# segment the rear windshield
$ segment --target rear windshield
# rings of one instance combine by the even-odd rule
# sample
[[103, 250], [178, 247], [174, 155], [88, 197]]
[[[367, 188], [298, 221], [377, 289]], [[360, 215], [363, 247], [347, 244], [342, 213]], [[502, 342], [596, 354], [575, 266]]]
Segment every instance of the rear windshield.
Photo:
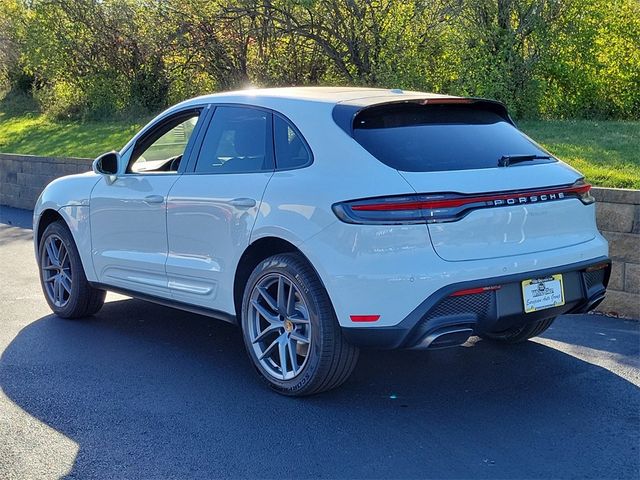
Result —
[[[421, 172], [489, 168], [497, 167], [499, 159], [505, 155], [524, 155], [549, 156], [547, 152], [528, 138], [498, 113], [472, 104], [462, 105], [442, 104], [438, 105], [406, 104], [394, 104], [368, 108], [357, 115], [354, 121], [354, 139], [379, 160], [390, 167], [403, 171]], [[518, 165], [554, 161], [547, 159], [536, 159]]]

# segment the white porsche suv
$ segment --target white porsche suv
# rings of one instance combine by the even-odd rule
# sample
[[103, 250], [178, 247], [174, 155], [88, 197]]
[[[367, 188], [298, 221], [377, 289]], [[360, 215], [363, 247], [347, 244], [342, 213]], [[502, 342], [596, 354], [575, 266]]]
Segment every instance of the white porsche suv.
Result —
[[99, 311], [109, 290], [226, 320], [241, 326], [246, 349], [258, 373], [275, 390], [286, 395], [308, 395], [336, 387], [348, 378], [356, 363], [359, 347], [428, 349], [460, 345], [473, 335], [504, 343], [520, 342], [542, 333], [559, 314], [589, 311], [603, 299], [610, 269], [607, 244], [596, 228], [593, 196], [580, 174], [548, 153], [516, 128], [503, 105], [495, 101], [394, 90], [342, 88], [293, 88], [230, 92], [191, 99], [168, 109], [143, 128], [120, 152], [106, 153], [94, 161], [93, 172], [61, 178], [51, 183], [40, 196], [34, 214], [34, 237], [43, 290], [51, 309], [62, 318], [86, 317]]

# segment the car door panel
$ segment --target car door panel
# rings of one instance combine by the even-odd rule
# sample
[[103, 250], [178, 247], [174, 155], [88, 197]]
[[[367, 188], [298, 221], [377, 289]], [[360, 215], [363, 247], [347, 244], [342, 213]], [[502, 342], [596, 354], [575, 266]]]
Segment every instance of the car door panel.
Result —
[[[120, 173], [112, 183], [103, 178], [97, 183], [91, 194], [90, 213], [93, 264], [99, 282], [105, 284], [155, 296], [171, 297], [165, 269], [168, 249], [166, 223], [167, 195], [186, 167], [195, 144], [200, 140], [201, 120], [205, 119], [207, 112], [192, 108], [183, 112], [178, 112], [148, 127], [148, 136], [141, 135], [138, 141], [124, 152], [121, 158]], [[183, 158], [178, 171], [166, 172], [144, 170], [150, 165], [172, 165], [172, 162], [158, 161], [149, 154], [162, 155], [163, 147], [169, 157], [181, 150]], [[184, 135], [184, 122], [171, 128], [172, 122], [181, 122], [184, 116], [190, 122], [199, 111], [200, 117], [188, 137]], [[184, 147], [177, 146], [174, 130], [183, 135]], [[131, 168], [141, 161], [141, 171]], [[162, 138], [169, 138], [172, 143], [162, 143]], [[145, 145], [136, 152], [139, 145]], [[145, 153], [150, 159], [144, 159]]]
[[[224, 111], [219, 106], [213, 114], [199, 154], [190, 171], [185, 173], [171, 189], [167, 202], [168, 253], [166, 267], [169, 288], [175, 300], [234, 314], [233, 286], [236, 267], [240, 257], [248, 245], [253, 227], [260, 210], [261, 199], [273, 172], [270, 114], [250, 112], [243, 117], [242, 111], [255, 109], [235, 107]], [[225, 117], [223, 111], [236, 116], [236, 120]], [[243, 120], [247, 122], [247, 130], [239, 126]], [[205, 168], [199, 168], [203, 161], [210, 164]]]
[[[167, 254], [166, 221], [166, 204], [165, 199], [171, 187], [178, 180], [178, 175], [133, 175], [119, 177], [113, 184], [108, 184], [103, 178], [92, 191], [91, 206], [92, 252], [95, 271], [101, 283], [117, 286], [155, 295], [168, 294], [168, 288], [164, 266]], [[154, 201], [148, 201], [148, 197], [152, 197]], [[162, 202], [157, 202], [157, 198], [162, 198]]]
[[[185, 175], [173, 186], [168, 199], [167, 229], [169, 234], [169, 249], [166, 267], [168, 282], [175, 300], [212, 308], [229, 313], [233, 313], [233, 284], [235, 268], [244, 249], [248, 246], [252, 229], [259, 211], [260, 201], [272, 172], [231, 175]], [[245, 195], [256, 200], [254, 206], [234, 205], [240, 190]]]

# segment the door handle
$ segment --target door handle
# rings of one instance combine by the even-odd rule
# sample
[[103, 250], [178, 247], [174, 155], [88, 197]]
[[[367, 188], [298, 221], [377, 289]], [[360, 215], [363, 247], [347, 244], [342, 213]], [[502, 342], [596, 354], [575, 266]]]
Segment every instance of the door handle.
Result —
[[145, 203], [154, 204], [163, 203], [165, 198], [161, 195], [149, 195], [145, 197], [144, 201]]
[[256, 200], [255, 200], [251, 198], [237, 198], [231, 200], [227, 202], [228, 204], [237, 208], [251, 208], [256, 206]]

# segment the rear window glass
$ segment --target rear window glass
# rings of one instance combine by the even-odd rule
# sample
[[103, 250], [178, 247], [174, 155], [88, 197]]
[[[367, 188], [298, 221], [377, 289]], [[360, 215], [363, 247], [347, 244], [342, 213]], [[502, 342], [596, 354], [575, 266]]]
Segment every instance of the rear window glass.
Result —
[[[390, 167], [403, 171], [421, 172], [489, 168], [497, 167], [499, 159], [504, 155], [533, 155], [548, 156], [547, 152], [533, 142], [498, 113], [472, 105], [441, 105], [395, 104], [369, 108], [357, 115], [354, 121], [354, 139], [379, 160]], [[547, 162], [555, 160], [541, 159], [534, 162]], [[534, 163], [529, 161], [521, 165]]]

